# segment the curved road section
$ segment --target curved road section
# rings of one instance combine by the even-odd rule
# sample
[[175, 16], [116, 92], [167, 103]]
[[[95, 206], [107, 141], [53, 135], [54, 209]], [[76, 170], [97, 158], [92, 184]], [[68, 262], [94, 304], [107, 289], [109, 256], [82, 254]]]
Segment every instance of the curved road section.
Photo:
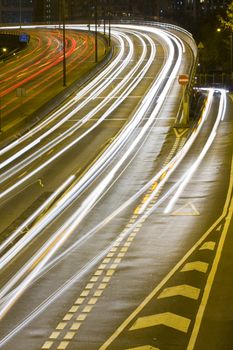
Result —
[[[199, 334], [225, 240], [230, 227], [232, 186], [231, 151], [225, 152], [231, 144], [232, 122], [228, 116], [231, 105], [225, 91], [204, 90], [205, 107], [190, 129], [173, 128], [179, 112], [182, 92], [177, 78], [180, 73], [191, 74], [195, 60], [196, 50], [191, 34], [177, 27], [170, 26], [128, 25], [120, 24], [113, 27], [114, 56], [103, 70], [42, 122], [1, 150], [1, 213], [2, 211], [0, 257], [1, 278], [0, 301], [1, 331], [0, 347], [7, 349], [17, 348], [30, 349], [157, 349], [194, 349]], [[224, 135], [224, 145], [220, 141]], [[224, 172], [224, 182], [220, 169]]]
[[[19, 132], [16, 127], [20, 125], [24, 129], [32, 124], [32, 113], [64, 89], [63, 84], [63, 39], [61, 29], [52, 29], [40, 28], [40, 30], [27, 29], [30, 34], [31, 39], [29, 45], [23, 50], [12, 56], [12, 58], [1, 64], [0, 68], [1, 82], [0, 92], [1, 106], [1, 128], [4, 136], [14, 132]], [[67, 30], [65, 43], [66, 59], [66, 82], [68, 86], [89, 70], [95, 66], [94, 59], [94, 37], [90, 33], [81, 31], [71, 30]], [[103, 38], [99, 42], [100, 48], [100, 56], [103, 57], [104, 47]]]

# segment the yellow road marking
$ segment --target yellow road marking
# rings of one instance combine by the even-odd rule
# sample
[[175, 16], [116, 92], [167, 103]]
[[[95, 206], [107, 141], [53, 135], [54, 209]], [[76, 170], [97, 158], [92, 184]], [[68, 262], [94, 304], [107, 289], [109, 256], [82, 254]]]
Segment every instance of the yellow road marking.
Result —
[[200, 292], [200, 289], [189, 285], [177, 285], [179, 286], [170, 287], [165, 289], [159, 294], [158, 299], [171, 297], [176, 296], [183, 296], [192, 299], [197, 300], [199, 296]]
[[160, 178], [162, 181], [165, 177], [167, 173], [167, 171], [164, 171], [160, 177]]
[[57, 339], [57, 338], [60, 334], [60, 332], [52, 332], [49, 338], [52, 339]]
[[208, 268], [209, 264], [204, 262], [199, 261], [195, 261], [195, 262], [186, 263], [182, 269], [181, 268], [181, 272], [194, 271], [203, 272], [201, 273], [206, 273]]
[[91, 298], [88, 302], [89, 305], [93, 305], [97, 302], [98, 298]]
[[114, 246], [113, 249], [112, 247], [110, 251], [115, 253], [117, 250], [116, 246], [115, 248]]
[[43, 188], [44, 186], [44, 184], [43, 184], [41, 179], [38, 179], [38, 181], [41, 187]]
[[155, 190], [158, 185], [158, 182], [155, 182], [152, 186], [152, 190]]
[[104, 290], [98, 290], [94, 293], [94, 297], [100, 297], [102, 295], [103, 291]]
[[121, 252], [127, 252], [128, 251], [128, 247], [122, 247], [121, 250]]
[[72, 330], [78, 330], [80, 328], [81, 324], [82, 323], [74, 322], [70, 328]]
[[64, 322], [65, 321], [67, 321], [72, 320], [70, 319], [74, 316], [72, 314], [68, 313], [63, 317]]
[[160, 350], [160, 349], [152, 347], [154, 346], [147, 345], [145, 346], [143, 346], [131, 348], [125, 349], [128, 350]]
[[106, 265], [107, 264], [102, 264], [97, 268], [100, 270], [101, 270], [105, 269]]
[[60, 342], [60, 343], [57, 348], [57, 350], [65, 350], [69, 343], [68, 341], [64, 341]]
[[46, 341], [42, 347], [42, 349], [48, 350], [49, 349], [50, 349], [53, 344], [53, 341]]
[[110, 269], [114, 269], [113, 270], [117, 268], [118, 264], [112, 264], [110, 267]]
[[112, 276], [113, 275], [115, 271], [111, 269], [109, 269], [106, 274], [108, 276]]
[[88, 313], [92, 310], [93, 306], [89, 305], [90, 306], [85, 306], [83, 310], [84, 313]]
[[84, 298], [80, 298], [80, 296], [75, 302], [75, 304], [81, 305], [84, 301]]
[[24, 172], [17, 177], [20, 178], [27, 174], [27, 171]]
[[209, 297], [210, 292], [214, 281], [215, 276], [219, 263], [222, 253], [223, 248], [225, 241], [229, 228], [233, 213], [233, 197], [232, 197], [230, 205], [228, 214], [226, 218], [225, 223], [221, 237], [213, 264], [207, 280], [206, 286], [199, 308], [196, 318], [194, 326], [190, 339], [187, 349], [188, 350], [192, 350], [194, 347], [200, 327], [204, 313]]
[[103, 272], [103, 270], [98, 270], [93, 274], [96, 276], [100, 276]]
[[87, 315], [88, 314], [81, 314], [75, 319], [78, 321], [82, 321], [86, 319]]
[[[131, 314], [116, 330], [98, 350], [106, 350], [108, 347], [119, 335], [127, 326], [138, 314], [155, 296], [168, 281], [181, 267], [187, 260], [191, 255], [206, 239], [209, 235], [219, 224], [222, 221], [226, 214], [230, 198], [231, 191], [229, 191], [227, 197], [223, 210], [222, 214], [213, 224], [193, 246], [184, 256], [174, 267], [162, 280], [154, 289], [143, 301]], [[233, 161], [232, 164], [233, 166]]]
[[67, 323], [65, 322], [61, 322], [57, 325], [56, 329], [59, 330], [63, 330], [65, 327]]
[[76, 332], [70, 332], [70, 331], [66, 333], [64, 337], [64, 339], [70, 340], [74, 337], [75, 333]]
[[90, 282], [97, 282], [99, 278], [100, 277], [94, 276], [90, 279]]
[[136, 231], [134, 230], [130, 235], [130, 237], [135, 237], [138, 231]]
[[[88, 306], [84, 307], [82, 312], [90, 312], [93, 306], [97, 301], [102, 294], [107, 284], [113, 275], [115, 271], [128, 249], [137, 233], [140, 229], [142, 227], [142, 223], [138, 224], [134, 230], [134, 232], [131, 232], [128, 238], [123, 247], [119, 247], [124, 239], [124, 234], [128, 229], [132, 228], [132, 225], [139, 216], [134, 213], [127, 225], [126, 224], [125, 228], [114, 243], [113, 246], [96, 271], [89, 281], [93, 283], [88, 283], [86, 287], [82, 292], [79, 297], [64, 318], [66, 320], [70, 320], [89, 294], [92, 288], [94, 288], [94, 282], [96, 282], [102, 274], [108, 263], [110, 263], [112, 257], [114, 256], [118, 249], [120, 249], [120, 253], [117, 254], [117, 258], [115, 258], [114, 262], [110, 267], [105, 274], [105, 276], [102, 280], [102, 282], [94, 293], [92, 298], [88, 301]], [[82, 323], [77, 323], [75, 322], [70, 329], [73, 330], [78, 330]], [[62, 339], [72, 339], [74, 335], [74, 332], [68, 332], [66, 336]], [[78, 321], [82, 321], [86, 318], [87, 314], [80, 314], [76, 320]], [[146, 199], [149, 197], [149, 193], [152, 193], [152, 189], [150, 188], [144, 198]], [[67, 342], [61, 342], [59, 346], [63, 346], [62, 344], [68, 345]], [[68, 323], [65, 323], [62, 329], [66, 327]], [[153, 186], [156, 187], [157, 185], [157, 181]], [[173, 146], [173, 153], [175, 148]], [[142, 222], [146, 221], [144, 219]]]
[[189, 129], [177, 128], [173, 128], [175, 134], [177, 138], [179, 138], [183, 136], [187, 131]]
[[73, 313], [77, 312], [78, 308], [79, 310], [79, 306], [80, 305], [76, 306], [75, 305], [71, 307], [69, 311], [69, 313]]
[[140, 206], [139, 206], [134, 210], [134, 214], [137, 215], [139, 214], [140, 210]]
[[209, 242], [205, 242], [200, 248], [200, 250], [214, 250], [215, 248], [216, 242], [212, 241], [207, 241]]
[[109, 277], [105, 276], [102, 281], [106, 283], [108, 283], [111, 278], [112, 277]]
[[189, 319], [173, 313], [165, 312], [167, 313], [164, 313], [153, 315], [138, 318], [137, 320], [130, 329], [130, 331], [145, 328], [153, 327], [159, 325], [163, 325], [177, 330], [182, 332], [187, 333], [191, 320]]

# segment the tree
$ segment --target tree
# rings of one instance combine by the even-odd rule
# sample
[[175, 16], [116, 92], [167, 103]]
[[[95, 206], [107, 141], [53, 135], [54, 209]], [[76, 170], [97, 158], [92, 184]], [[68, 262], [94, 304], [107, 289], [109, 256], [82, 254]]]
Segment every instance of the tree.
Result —
[[232, 1], [228, 4], [225, 17], [226, 18], [221, 17], [219, 18], [221, 23], [224, 28], [233, 30], [233, 1]]

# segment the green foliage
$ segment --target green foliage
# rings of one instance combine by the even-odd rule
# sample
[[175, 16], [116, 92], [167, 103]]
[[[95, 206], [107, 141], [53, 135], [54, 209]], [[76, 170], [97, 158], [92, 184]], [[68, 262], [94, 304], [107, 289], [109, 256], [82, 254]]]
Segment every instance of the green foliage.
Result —
[[224, 28], [233, 30], [233, 1], [231, 1], [228, 5], [227, 7], [226, 14], [224, 18], [222, 17], [219, 18], [221, 23]]

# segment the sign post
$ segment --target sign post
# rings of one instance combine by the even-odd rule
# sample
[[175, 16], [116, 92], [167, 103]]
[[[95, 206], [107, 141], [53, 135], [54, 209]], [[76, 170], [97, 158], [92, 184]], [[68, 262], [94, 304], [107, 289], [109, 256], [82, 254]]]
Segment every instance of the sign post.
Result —
[[186, 87], [189, 81], [189, 76], [186, 74], [181, 74], [183, 75], [179, 75], [178, 80], [179, 83], [182, 87], [182, 96], [183, 108], [183, 112], [181, 120], [181, 124], [185, 127], [188, 127], [189, 123], [189, 99], [188, 94], [186, 90]]

